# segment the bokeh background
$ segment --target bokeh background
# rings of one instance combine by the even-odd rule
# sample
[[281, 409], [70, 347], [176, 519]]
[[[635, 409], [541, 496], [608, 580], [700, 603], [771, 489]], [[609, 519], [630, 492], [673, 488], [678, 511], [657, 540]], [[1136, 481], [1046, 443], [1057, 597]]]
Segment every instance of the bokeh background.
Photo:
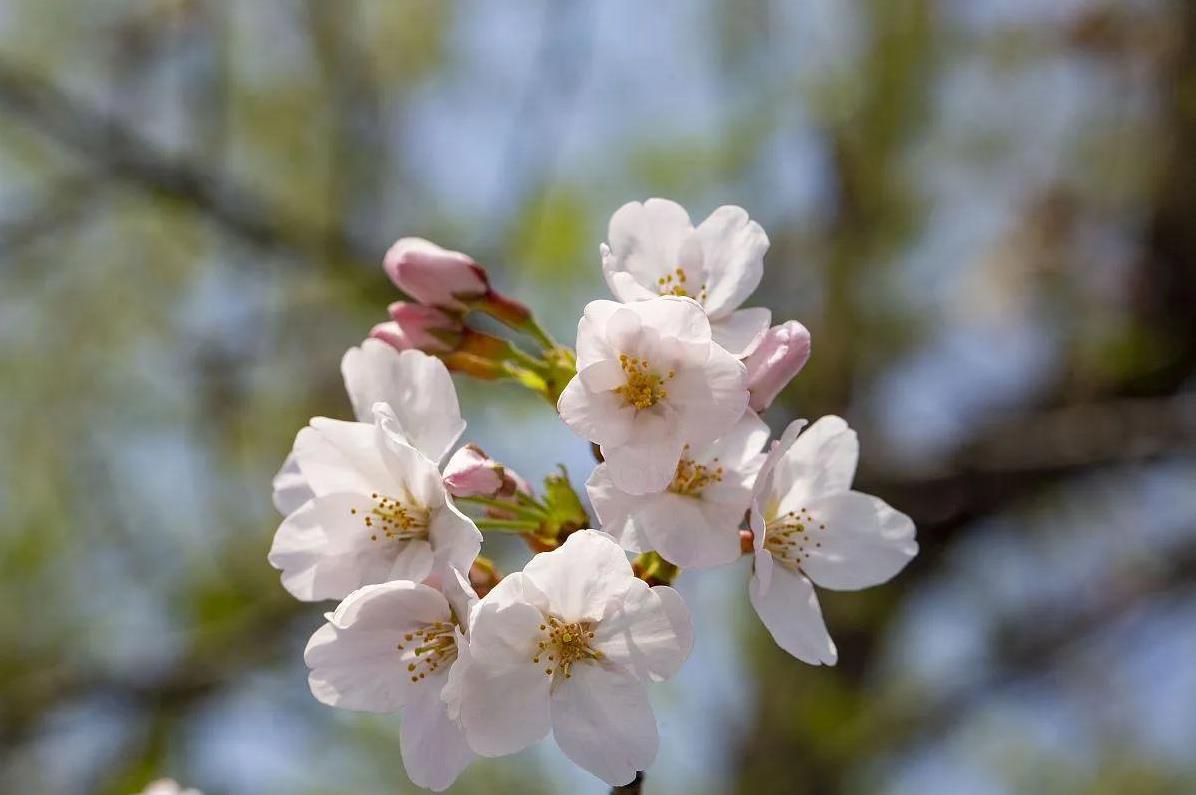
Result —
[[[792, 417], [840, 413], [862, 432], [862, 485], [915, 517], [923, 552], [892, 584], [822, 600], [842, 661], [833, 669], [808, 668], [776, 650], [746, 604], [747, 563], [678, 581], [697, 616], [698, 648], [678, 679], [654, 691], [664, 741], [644, 791], [665, 793], [1196, 793], [1196, 52], [1196, 7], [1180, 0], [721, 0], [601, 3], [359, 0], [3, 0], [0, 24], [0, 792], [125, 795], [165, 773], [215, 795], [412, 792], [397, 757], [398, 721], [325, 709], [308, 695], [300, 651], [324, 608], [290, 601], [264, 558], [276, 523], [268, 484], [297, 430], [313, 414], [349, 416], [337, 365], [395, 297], [378, 264], [391, 240], [414, 233], [475, 255], [502, 289], [529, 302], [559, 338], [571, 340], [584, 302], [605, 295], [596, 251], [610, 213], [626, 200], [660, 194], [684, 202], [697, 220], [722, 202], [744, 205], [773, 239], [757, 303], [806, 323], [815, 337], [812, 362], [766, 417], [778, 432]], [[565, 462], [580, 482], [590, 453], [528, 392], [459, 382], [473, 440], [532, 479]], [[606, 792], [547, 743], [513, 758], [475, 764], [454, 792]], [[522, 566], [525, 550], [497, 543], [506, 569]]]

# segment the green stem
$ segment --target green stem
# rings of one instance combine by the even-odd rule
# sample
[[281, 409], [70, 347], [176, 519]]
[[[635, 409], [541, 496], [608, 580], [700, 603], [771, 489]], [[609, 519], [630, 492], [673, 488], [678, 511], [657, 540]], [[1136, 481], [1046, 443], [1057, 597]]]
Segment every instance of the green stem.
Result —
[[528, 319], [522, 330], [527, 333], [541, 345], [543, 349], [550, 350], [558, 347], [558, 344], [544, 328], [533, 317]]
[[474, 522], [480, 530], [502, 532], [521, 533], [535, 532], [539, 530], [540, 524], [536, 522], [521, 520], [483, 519], [478, 519]]
[[499, 509], [535, 522], [539, 523], [545, 516], [543, 511], [533, 509], [508, 501], [482, 496], [472, 496], [468, 497], [455, 497], [454, 502], [478, 505]]

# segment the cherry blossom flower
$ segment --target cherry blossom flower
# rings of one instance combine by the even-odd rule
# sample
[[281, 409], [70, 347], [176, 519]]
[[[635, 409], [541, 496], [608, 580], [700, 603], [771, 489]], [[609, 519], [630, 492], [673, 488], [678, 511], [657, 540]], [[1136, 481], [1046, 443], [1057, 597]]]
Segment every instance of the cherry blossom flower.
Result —
[[451, 565], [467, 572], [480, 548], [481, 535], [474, 523], [454, 507], [446, 492], [436, 465], [410, 443], [389, 405], [380, 402], [374, 408], [375, 424], [340, 421], [317, 417], [297, 435], [293, 452], [300, 472], [314, 496], [285, 518], [276, 535], [268, 557], [272, 565], [282, 570], [282, 584], [297, 598], [309, 601], [343, 597], [360, 586], [396, 579], [423, 580], [433, 571]]
[[668, 679], [680, 668], [692, 647], [692, 626], [688, 610], [675, 590], [665, 586], [651, 587], [635, 577], [623, 550], [606, 534], [590, 529], [574, 532], [558, 550], [537, 554], [521, 573], [509, 574], [474, 608], [469, 638], [470, 663], [462, 670], [459, 690], [452, 697], [471, 748], [485, 757], [517, 752], [553, 732], [558, 746], [577, 764], [613, 785], [625, 784], [655, 759], [659, 735], [644, 683]]
[[[394, 429], [406, 441], [434, 462], [439, 463], [462, 434], [466, 424], [461, 415], [458, 398], [451, 376], [442, 361], [416, 350], [399, 352], [379, 340], [367, 339], [358, 347], [350, 348], [342, 358], [341, 369], [344, 383], [358, 422], [373, 423], [372, 407], [379, 402], [391, 406]], [[288, 456], [273, 482], [273, 498], [276, 509], [285, 516], [297, 510], [314, 496], [293, 453]]]
[[850, 489], [859, 456], [856, 435], [839, 416], [822, 417], [799, 436], [804, 421], [794, 421], [773, 446], [757, 480], [751, 516], [755, 553], [749, 594], [751, 603], [779, 646], [794, 656], [811, 664], [835, 664], [838, 654], [824, 623], [813, 584], [834, 590], [857, 590], [884, 583], [899, 572], [916, 554], [915, 528], [909, 517], [897, 511], [878, 498]]
[[371, 329], [370, 337], [382, 340], [399, 351], [416, 349], [431, 353], [446, 353], [455, 349], [460, 341], [465, 328], [459, 316], [453, 315], [435, 307], [400, 301], [391, 304], [388, 309], [392, 321], [377, 324]]
[[379, 713], [403, 712], [399, 747], [407, 774], [415, 784], [438, 792], [448, 788], [475, 757], [442, 697], [458, 657], [458, 648], [464, 646], [469, 613], [476, 597], [467, 580], [454, 569], [421, 585], [404, 580], [364, 586], [350, 594], [328, 618], [328, 622], [313, 634], [304, 652], [312, 695], [324, 704], [347, 709]]
[[175, 780], [167, 778], [163, 778], [150, 783], [139, 795], [202, 795], [201, 791], [191, 788], [183, 789]]
[[700, 306], [690, 298], [668, 296], [627, 304], [598, 300], [587, 305], [577, 331], [577, 375], [568, 383], [557, 405], [563, 421], [577, 434], [600, 445], [612, 482], [622, 491], [637, 495], [663, 490], [672, 480], [685, 443], [698, 447], [726, 433], [743, 416], [748, 400], [745, 366], [711, 339], [710, 324]]
[[783, 388], [792, 380], [808, 361], [811, 350], [810, 332], [799, 321], [792, 320], [770, 328], [754, 352], [745, 359], [748, 377], [748, 385], [751, 396], [749, 405], [753, 411], [762, 412], [768, 407]]
[[383, 265], [386, 272], [396, 286], [422, 304], [463, 313], [467, 308], [465, 302], [481, 298], [489, 292], [490, 286], [484, 269], [469, 256], [460, 252], [448, 250], [422, 238], [408, 237], [397, 241], [386, 253]]
[[740, 206], [720, 206], [695, 229], [685, 209], [675, 202], [655, 197], [643, 203], [629, 202], [616, 211], [609, 222], [608, 243], [601, 246], [604, 276], [613, 294], [622, 302], [638, 301], [661, 295], [691, 296], [702, 306], [710, 318], [714, 340], [736, 356], [749, 355], [770, 324], [771, 312], [765, 308], [738, 308], [758, 287], [763, 274], [763, 257], [770, 244], [765, 232]]
[[590, 499], [604, 530], [608, 532], [626, 549], [636, 552], [655, 550], [667, 560], [683, 568], [706, 568], [730, 563], [741, 557], [739, 527], [751, 504], [754, 481], [765, 457], [761, 452], [769, 437], [769, 429], [754, 413], [748, 412], [726, 435], [702, 448], [684, 448], [672, 482], [663, 491], [644, 495], [632, 495], [617, 489], [604, 463], [595, 469], [587, 484]]

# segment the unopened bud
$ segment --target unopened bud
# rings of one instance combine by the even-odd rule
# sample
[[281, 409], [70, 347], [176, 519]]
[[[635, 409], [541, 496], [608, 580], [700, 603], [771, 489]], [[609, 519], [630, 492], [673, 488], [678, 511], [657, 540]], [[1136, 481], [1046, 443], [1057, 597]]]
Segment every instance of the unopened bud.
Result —
[[417, 349], [434, 354], [452, 351], [459, 345], [464, 326], [458, 317], [433, 307], [405, 302], [395, 302], [390, 305], [389, 312], [392, 318], [392, 322], [376, 324], [369, 335], [379, 339], [400, 350]]
[[809, 358], [811, 350], [810, 332], [799, 322], [792, 320], [769, 329], [756, 349], [745, 361], [750, 395], [749, 407], [758, 412], [767, 408], [779, 393], [803, 367]]
[[[509, 480], [502, 465], [487, 456], [481, 448], [472, 444], [467, 444], [456, 451], [446, 464], [443, 474], [443, 481], [449, 493], [457, 497], [487, 496], [492, 497], [500, 493], [508, 484]], [[515, 486], [511, 485], [509, 489], [513, 492]]]
[[463, 312], [468, 309], [467, 303], [486, 297], [491, 292], [485, 270], [466, 254], [445, 249], [422, 238], [409, 237], [398, 240], [387, 252], [384, 259], [384, 269], [394, 284], [421, 304], [438, 307], [455, 312]]

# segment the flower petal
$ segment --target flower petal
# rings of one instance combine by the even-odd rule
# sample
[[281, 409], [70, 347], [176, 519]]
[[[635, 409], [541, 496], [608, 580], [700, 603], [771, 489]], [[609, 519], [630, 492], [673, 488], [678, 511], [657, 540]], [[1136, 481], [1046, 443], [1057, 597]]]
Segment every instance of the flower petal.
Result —
[[630, 495], [616, 488], [611, 478], [606, 464], [600, 464], [593, 471], [586, 484], [587, 493], [603, 531], [609, 534], [626, 550], [633, 552], [642, 552], [651, 549], [651, 544], [634, 523], [628, 521], [630, 512], [634, 511], [643, 498], [638, 496]]
[[713, 340], [737, 358], [743, 358], [753, 353], [767, 332], [771, 322], [771, 310], [760, 307], [752, 307], [737, 310], [723, 317], [710, 320]]
[[685, 297], [665, 296], [654, 300], [629, 304], [627, 309], [639, 316], [644, 327], [653, 329], [662, 337], [675, 339], [685, 343], [705, 345], [711, 341], [710, 322], [702, 308], [695, 300]]
[[635, 580], [615, 609], [598, 622], [595, 630], [594, 647], [603, 652], [608, 661], [625, 668], [644, 680], [661, 681], [672, 677], [685, 661], [692, 649], [693, 635], [692, 620], [688, 609], [675, 589], [665, 586], [648, 587], [642, 580]]
[[341, 368], [347, 390], [359, 422], [373, 422], [372, 407], [376, 402], [386, 402], [391, 406], [409, 443], [434, 462], [439, 462], [457, 441], [466, 426], [460, 412], [458, 398], [450, 375], [442, 360], [417, 350], [398, 351], [380, 340], [368, 339], [359, 347], [352, 348], [343, 356]]
[[685, 569], [709, 568], [734, 562], [740, 555], [739, 525], [750, 504], [752, 493], [742, 488], [738, 504], [719, 503], [699, 497], [678, 495], [668, 491], [646, 496], [642, 504], [628, 515], [636, 533], [648, 539], [651, 548], [656, 550], [667, 560]]
[[400, 734], [400, 749], [405, 769], [411, 781], [418, 786], [438, 792], [447, 789], [473, 760], [477, 758], [466, 742], [464, 734], [460, 727], [449, 718], [439, 692], [428, 688], [412, 699], [403, 712]]
[[[772, 569], [766, 585], [763, 578], [753, 574], [749, 590], [750, 601], [778, 646], [800, 660], [815, 665], [833, 665], [837, 660], [837, 650], [827, 631], [813, 586], [807, 578], [780, 565], [773, 565], [770, 554], [763, 550], [757, 552], [756, 561], [757, 568], [766, 566]], [[762, 556], [770, 560], [763, 561]]]
[[739, 307], [757, 288], [763, 275], [763, 258], [770, 245], [767, 236], [758, 223], [751, 221], [746, 211], [736, 206], [723, 206], [718, 208], [697, 227], [696, 235], [702, 246], [704, 262], [708, 272], [706, 309], [712, 317], [721, 317]]
[[445, 598], [433, 589], [410, 582], [392, 582], [362, 588], [349, 596], [333, 615], [331, 620], [313, 634], [305, 650], [304, 659], [310, 669], [309, 684], [314, 696], [323, 703], [347, 709], [375, 712], [394, 712], [422, 689], [431, 689], [438, 694], [440, 686], [437, 682], [444, 674], [412, 683], [403, 651], [398, 648], [406, 633], [431, 622], [449, 620], [451, 616]]
[[684, 242], [694, 231], [687, 213], [680, 205], [666, 199], [652, 198], [643, 203], [629, 202], [618, 209], [612, 216], [608, 227], [609, 256], [603, 256], [603, 272], [612, 291], [621, 301], [635, 301], [643, 297], [639, 290], [629, 289], [625, 282], [613, 278], [613, 274], [624, 272], [630, 274], [642, 288], [656, 293], [659, 278], [673, 273], [680, 263], [681, 249]]
[[591, 663], [574, 666], [571, 679], [563, 682], [552, 692], [552, 721], [554, 736], [561, 750], [578, 765], [614, 786], [628, 784], [635, 776], [637, 771], [647, 769], [656, 757], [659, 741], [656, 723], [644, 685], [632, 676], [607, 670]]
[[879, 498], [853, 491], [816, 498], [806, 506], [813, 521], [804, 535], [808, 538], [804, 551], [809, 556], [802, 559], [801, 568], [819, 586], [839, 590], [854, 590], [870, 587], [887, 581], [899, 572], [918, 553], [914, 524], [909, 517], [895, 510]]
[[369, 493], [390, 483], [389, 473], [382, 461], [373, 424], [341, 421], [316, 416], [296, 437], [293, 452], [300, 469], [312, 490], [318, 496], [338, 492]]
[[774, 474], [774, 495], [778, 502], [778, 514], [802, 508], [813, 498], [849, 490], [856, 470], [859, 449], [857, 436], [844, 420], [836, 416], [829, 415], [820, 418], [798, 436], [790, 448], [778, 458]]
[[611, 391], [591, 391], [580, 376], [575, 376], [565, 387], [558, 402], [557, 408], [563, 422], [578, 436], [599, 444], [621, 445], [628, 439], [634, 426], [635, 412], [621, 397]]
[[661, 491], [672, 481], [684, 444], [677, 438], [654, 439], [650, 438], [636, 438], [633, 442], [615, 448], [603, 443], [601, 450], [611, 477], [617, 488], [629, 494], [640, 495]]
[[669, 402], [676, 407], [680, 415], [681, 435], [694, 446], [701, 445], [723, 436], [742, 418], [747, 408], [749, 396], [746, 384], [746, 368], [739, 360], [717, 345], [710, 345], [708, 360], [700, 371], [690, 370], [679, 372], [669, 391]]
[[525, 566], [523, 574], [548, 598], [551, 612], [564, 621], [598, 620], [603, 616], [609, 602], [621, 599], [626, 590], [635, 582], [631, 565], [622, 549], [608, 534], [586, 528], [572, 533], [559, 549], [538, 554]]
[[429, 538], [435, 558], [435, 568], [442, 572], [453, 569], [467, 572], [473, 564], [480, 551], [483, 536], [474, 522], [466, 516], [450, 502], [445, 502], [433, 511], [429, 527]]
[[273, 504], [280, 514], [285, 516], [294, 512], [314, 496], [306, 478], [299, 467], [297, 457], [291, 452], [286, 458], [282, 466], [272, 481], [273, 493]]

